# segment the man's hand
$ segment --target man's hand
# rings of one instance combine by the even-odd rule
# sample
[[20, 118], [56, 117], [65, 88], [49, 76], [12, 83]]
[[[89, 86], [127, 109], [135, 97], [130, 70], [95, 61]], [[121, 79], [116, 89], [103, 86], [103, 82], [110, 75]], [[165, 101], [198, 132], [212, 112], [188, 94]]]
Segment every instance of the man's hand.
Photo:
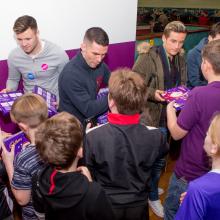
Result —
[[160, 90], [156, 90], [155, 93], [154, 97], [156, 98], [154, 99], [160, 102], [164, 102], [166, 100], [160, 95], [164, 93], [164, 91]]
[[59, 106], [59, 103], [57, 102], [53, 102], [52, 104], [57, 110]]
[[87, 131], [92, 128], [92, 123], [90, 122], [88, 123], [87, 123], [86, 127], [86, 131]]

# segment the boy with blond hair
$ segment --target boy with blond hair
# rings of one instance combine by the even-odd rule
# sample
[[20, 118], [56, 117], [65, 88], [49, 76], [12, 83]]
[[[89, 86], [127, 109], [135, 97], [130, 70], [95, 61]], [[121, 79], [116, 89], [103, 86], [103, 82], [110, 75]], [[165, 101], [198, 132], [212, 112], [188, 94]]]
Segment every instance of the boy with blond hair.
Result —
[[10, 114], [12, 121], [16, 123], [25, 134], [26, 134], [31, 143], [24, 147], [20, 153], [14, 156], [14, 149], [13, 147], [9, 153], [2, 143], [2, 156], [7, 172], [11, 186], [12, 192], [17, 200], [18, 204], [22, 206], [22, 220], [28, 220], [37, 219], [32, 206], [31, 195], [31, 187], [32, 189], [31, 179], [35, 172], [43, 167], [43, 162], [39, 156], [35, 147], [35, 133], [37, 128], [42, 122], [46, 120], [48, 116], [48, 112], [47, 105], [43, 98], [38, 95], [30, 93], [28, 93], [18, 98], [13, 104]]

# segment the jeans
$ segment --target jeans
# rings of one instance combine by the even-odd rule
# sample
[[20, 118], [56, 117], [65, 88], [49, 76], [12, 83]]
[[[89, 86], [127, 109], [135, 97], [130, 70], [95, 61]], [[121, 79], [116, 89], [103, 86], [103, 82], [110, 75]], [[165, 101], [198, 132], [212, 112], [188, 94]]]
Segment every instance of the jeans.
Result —
[[[151, 175], [151, 179], [149, 185], [150, 189], [149, 194], [149, 200], [154, 201], [158, 200], [159, 199], [158, 190], [158, 186], [161, 173], [164, 168], [166, 163], [166, 159], [164, 158], [157, 158], [152, 167]], [[160, 131], [167, 137], [167, 128], [163, 127], [159, 127]]]
[[173, 173], [170, 179], [168, 190], [164, 205], [164, 220], [173, 220], [179, 207], [180, 202], [179, 204], [180, 195], [187, 190], [188, 183], [182, 178], [177, 178], [177, 176]]
[[154, 201], [155, 201], [159, 199], [158, 190], [158, 186], [161, 173], [166, 163], [166, 162], [165, 158], [160, 158], [156, 160], [153, 165], [151, 173], [151, 179], [149, 184], [150, 188], [149, 195], [149, 200]]

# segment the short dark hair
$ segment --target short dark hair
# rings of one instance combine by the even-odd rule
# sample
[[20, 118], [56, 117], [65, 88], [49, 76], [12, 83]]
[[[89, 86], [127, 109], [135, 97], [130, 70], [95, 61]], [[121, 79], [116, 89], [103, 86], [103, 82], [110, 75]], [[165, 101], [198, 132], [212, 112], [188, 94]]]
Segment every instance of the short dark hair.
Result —
[[220, 22], [215, 23], [217, 24], [212, 25], [211, 29], [209, 33], [209, 35], [213, 38], [217, 37], [215, 36], [219, 34], [220, 34]]
[[220, 39], [209, 42], [207, 45], [206, 44], [202, 51], [202, 58], [207, 60], [212, 66], [213, 69], [216, 74], [220, 74]]
[[14, 32], [17, 34], [23, 33], [25, 31], [29, 28], [33, 29], [31, 30], [36, 30], [36, 32], [38, 28], [37, 24], [36, 19], [31, 16], [27, 15], [23, 15], [25, 16], [22, 16], [16, 19], [16, 20], [13, 27]]
[[47, 105], [44, 99], [40, 96], [36, 94], [31, 93], [27, 93], [16, 99], [12, 106], [10, 113], [11, 118], [15, 120], [17, 124], [18, 123], [23, 123], [27, 125], [31, 128], [35, 128], [37, 127], [48, 118], [48, 110]]
[[171, 32], [182, 33], [187, 33], [187, 30], [185, 26], [182, 22], [178, 21], [173, 21], [171, 22], [166, 25], [163, 33], [165, 37], [169, 37]]
[[109, 99], [113, 99], [119, 113], [122, 114], [132, 115], [133, 114], [140, 113], [143, 107], [145, 98], [146, 96], [146, 86], [142, 77], [138, 74], [127, 68], [120, 68], [112, 73], [110, 78], [109, 81]]
[[92, 43], [95, 42], [100, 45], [103, 46], [108, 46], [109, 44], [109, 38], [107, 34], [102, 28], [98, 27], [91, 27], [93, 28], [89, 28], [86, 32], [84, 37], [84, 41], [88, 41]]
[[77, 118], [70, 114], [66, 112], [61, 112], [52, 117], [43, 123], [38, 129], [35, 135], [35, 141], [36, 147], [41, 157], [44, 161], [48, 163], [52, 166], [58, 169], [64, 169], [69, 168], [72, 164], [77, 155], [79, 148], [82, 147], [83, 133], [80, 123]]

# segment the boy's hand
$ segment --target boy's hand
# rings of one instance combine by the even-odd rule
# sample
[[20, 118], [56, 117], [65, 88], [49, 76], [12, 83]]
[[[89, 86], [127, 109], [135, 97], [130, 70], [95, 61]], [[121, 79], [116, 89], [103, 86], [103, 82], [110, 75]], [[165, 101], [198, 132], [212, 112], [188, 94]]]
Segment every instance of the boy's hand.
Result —
[[180, 203], [181, 205], [183, 201], [187, 193], [188, 192], [183, 192], [180, 197]]
[[0, 92], [1, 93], [6, 93], [12, 91], [10, 89], [4, 88], [6, 89], [2, 89]]
[[13, 134], [2, 131], [2, 138], [4, 139], [12, 135]]
[[14, 145], [11, 146], [11, 151], [9, 152], [6, 148], [4, 144], [1, 145], [2, 149], [2, 158], [6, 166], [6, 164], [13, 164], [14, 158]]
[[176, 101], [174, 101], [170, 102], [167, 106], [167, 114], [173, 113], [171, 114], [175, 113], [176, 115], [176, 110], [174, 106], [175, 102]]
[[77, 171], [81, 172], [83, 175], [87, 177], [90, 182], [92, 182], [92, 178], [90, 173], [87, 167], [83, 166], [79, 166], [81, 167], [77, 167]]

